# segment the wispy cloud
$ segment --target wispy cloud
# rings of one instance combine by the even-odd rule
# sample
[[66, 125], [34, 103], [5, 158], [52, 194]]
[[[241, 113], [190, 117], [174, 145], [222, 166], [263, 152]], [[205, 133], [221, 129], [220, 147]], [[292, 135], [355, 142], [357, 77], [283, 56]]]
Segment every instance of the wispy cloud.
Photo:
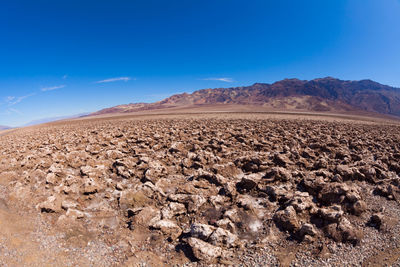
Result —
[[66, 74], [64, 75], [63, 75], [62, 79], [64, 80], [68, 78], [68, 75]]
[[24, 96], [17, 97], [13, 96], [8, 96], [6, 99], [6, 103], [10, 106], [11, 106], [15, 105], [32, 96], [36, 95], [36, 93], [32, 93]]
[[63, 88], [65, 87], [65, 85], [61, 85], [59, 86], [47, 87], [41, 88], [41, 91], [45, 92], [46, 91], [51, 91]]
[[232, 83], [230, 82], [235, 82], [233, 78], [228, 78], [224, 77], [226, 78], [205, 78], [200, 80], [214, 81], [218, 81], [227, 82]]
[[132, 79], [131, 77], [115, 77], [117, 78], [113, 78], [97, 81], [94, 83], [106, 83], [120, 81], [124, 81], [126, 82], [130, 80], [135, 80], [135, 78]]
[[8, 108], [7, 111], [10, 115], [10, 113], [15, 113], [19, 115], [23, 115], [22, 112], [19, 111], [19, 110], [12, 108]]
[[14, 96], [9, 96], [7, 97], [6, 98], [6, 102], [10, 102], [14, 100], [16, 97]]

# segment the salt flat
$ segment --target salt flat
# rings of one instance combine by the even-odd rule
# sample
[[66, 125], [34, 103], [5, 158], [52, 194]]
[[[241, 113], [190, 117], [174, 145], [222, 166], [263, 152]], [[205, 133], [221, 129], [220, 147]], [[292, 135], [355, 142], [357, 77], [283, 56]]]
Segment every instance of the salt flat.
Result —
[[183, 264], [203, 266], [216, 263], [252, 266], [279, 265], [321, 266], [366, 265], [378, 263], [399, 264], [400, 177], [399, 126], [397, 121], [387, 119], [325, 114], [302, 114], [270, 112], [181, 112], [165, 114], [129, 114], [64, 121], [13, 130], [0, 136], [0, 187], [2, 194], [0, 215], [1, 263], [8, 266], [19, 265], [34, 266], [50, 263], [57, 266], [90, 265], [102, 266], [119, 265], [138, 266], [142, 263], [152, 266]]

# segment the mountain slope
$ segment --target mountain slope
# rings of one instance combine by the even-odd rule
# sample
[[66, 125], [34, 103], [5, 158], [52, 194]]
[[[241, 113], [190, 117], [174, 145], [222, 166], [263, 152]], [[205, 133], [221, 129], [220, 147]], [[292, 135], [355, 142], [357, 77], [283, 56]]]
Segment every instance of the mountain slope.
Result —
[[346, 81], [328, 77], [327, 78], [315, 79], [310, 81], [294, 79], [287, 79], [270, 84], [262, 83], [257, 83], [250, 86], [229, 88], [205, 89], [196, 91], [191, 94], [186, 93], [174, 95], [163, 100], [153, 103], [143, 103], [122, 105], [101, 110], [89, 115], [97, 115], [115, 113], [123, 113], [166, 108], [190, 106], [221, 104], [256, 105], [260, 105], [274, 109], [321, 111], [341, 112], [350, 111], [361, 111], [400, 116], [400, 89], [380, 84], [371, 80], [351, 81]]
[[27, 123], [22, 126], [23, 127], [31, 126], [41, 124], [55, 121], [67, 119], [71, 119], [81, 117], [88, 115], [88, 113], [81, 113], [79, 114], [78, 114], [66, 116], [51, 117], [45, 118], [40, 119], [31, 121], [32, 122]]
[[7, 126], [4, 126], [0, 125], [0, 131], [2, 130], [6, 130], [11, 128]]

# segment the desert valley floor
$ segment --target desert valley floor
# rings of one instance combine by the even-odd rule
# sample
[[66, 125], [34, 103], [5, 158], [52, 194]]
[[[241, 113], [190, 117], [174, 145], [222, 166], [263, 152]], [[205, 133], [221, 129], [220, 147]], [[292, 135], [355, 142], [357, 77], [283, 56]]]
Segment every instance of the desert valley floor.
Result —
[[236, 113], [131, 115], [73, 120], [0, 132], [0, 266], [207, 266], [214, 264], [243, 266], [400, 266], [400, 123], [396, 121], [330, 115], [251, 113]]

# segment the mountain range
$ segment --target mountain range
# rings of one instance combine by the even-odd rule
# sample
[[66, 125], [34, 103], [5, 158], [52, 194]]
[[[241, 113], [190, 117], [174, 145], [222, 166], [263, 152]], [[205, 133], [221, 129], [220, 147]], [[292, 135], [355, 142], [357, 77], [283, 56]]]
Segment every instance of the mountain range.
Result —
[[311, 80], [285, 79], [272, 84], [264, 83], [256, 83], [250, 86], [228, 88], [206, 89], [199, 90], [190, 94], [186, 93], [173, 95], [163, 100], [152, 103], [137, 103], [121, 105], [101, 110], [89, 115], [97, 115], [119, 113], [124, 113], [180, 107], [194, 107], [198, 106], [227, 104], [236, 105], [250, 105], [261, 106], [277, 110], [291, 110], [321, 112], [361, 112], [376, 113], [388, 115], [400, 116], [400, 89], [375, 82], [371, 80], [364, 80], [356, 81], [342, 80], [330, 77]]
[[0, 131], [2, 130], [6, 130], [11, 128], [7, 126], [4, 126], [0, 125]]
[[24, 127], [31, 126], [46, 123], [61, 120], [78, 118], [81, 117], [88, 115], [90, 113], [82, 113], [73, 115], [65, 116], [61, 116], [44, 118], [36, 120], [30, 121], [30, 122], [23, 125], [21, 126]]

